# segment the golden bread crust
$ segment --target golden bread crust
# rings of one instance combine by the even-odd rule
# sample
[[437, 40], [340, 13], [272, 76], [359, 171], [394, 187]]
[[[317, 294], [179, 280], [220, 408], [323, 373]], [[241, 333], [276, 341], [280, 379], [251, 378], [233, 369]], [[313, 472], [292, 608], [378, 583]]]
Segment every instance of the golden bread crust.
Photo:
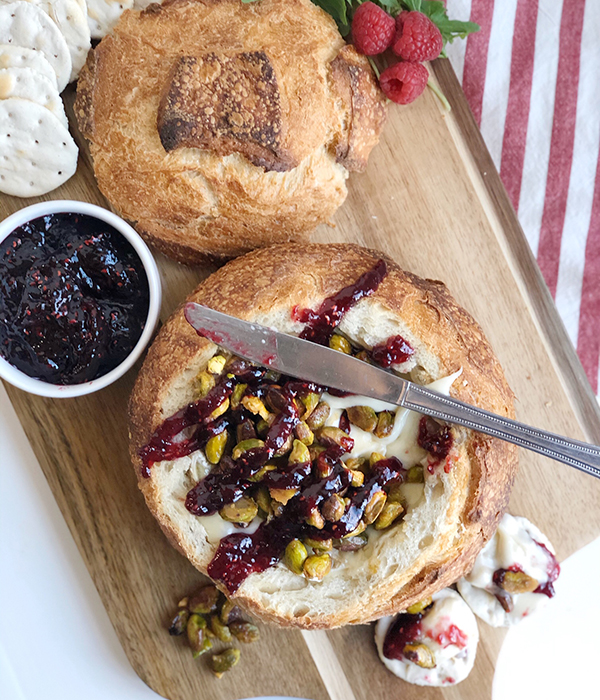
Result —
[[[450, 375], [462, 367], [462, 374], [451, 390], [452, 396], [502, 415], [514, 417], [513, 396], [500, 365], [481, 329], [471, 316], [457, 304], [441, 282], [423, 279], [402, 270], [391, 260], [377, 252], [354, 245], [310, 245], [288, 244], [253, 252], [226, 265], [201, 284], [188, 299], [246, 320], [258, 319], [272, 309], [317, 308], [322, 300], [355, 281], [383, 256], [388, 265], [388, 274], [369, 301], [392, 312], [417, 334], [422, 344], [440, 360], [440, 376]], [[369, 600], [362, 600], [360, 611], [342, 615], [304, 619], [265, 609], [252, 597], [244, 596], [243, 587], [235, 598], [251, 612], [266, 621], [309, 628], [327, 628], [350, 622], [365, 622], [402, 609], [452, 583], [467, 571], [485, 542], [490, 538], [507, 506], [517, 467], [516, 448], [510, 444], [467, 430], [463, 448], [467, 469], [457, 477], [457, 487], [464, 490], [458, 515], [460, 536], [448, 544], [442, 557], [428, 563], [401, 589], [381, 587], [369, 594]], [[181, 306], [165, 324], [149, 351], [134, 388], [129, 407], [131, 456], [147, 503], [171, 542], [189, 556], [179, 534], [162, 515], [152, 481], [141, 477], [138, 452], [165, 418], [162, 407], [174, 381], [184, 368], [203, 365], [215, 348], [212, 343], [198, 336], [185, 320]], [[205, 566], [191, 560], [205, 574]]]
[[308, 0], [260, 0], [251, 4], [236, 0], [168, 0], [162, 5], [151, 5], [143, 12], [126, 11], [113, 31], [91, 52], [79, 80], [75, 110], [81, 130], [89, 141], [98, 186], [116, 209], [167, 254], [192, 263], [203, 257], [231, 257], [265, 245], [302, 238], [320, 223], [328, 220], [345, 199], [348, 170], [363, 170], [371, 148], [377, 143], [386, 115], [385, 101], [366, 58], [345, 45], [331, 17]]

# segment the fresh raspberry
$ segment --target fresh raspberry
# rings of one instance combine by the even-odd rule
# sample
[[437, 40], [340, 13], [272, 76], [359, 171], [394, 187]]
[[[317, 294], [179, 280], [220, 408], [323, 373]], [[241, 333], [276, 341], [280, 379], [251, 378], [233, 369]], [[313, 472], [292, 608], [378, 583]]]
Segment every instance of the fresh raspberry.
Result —
[[443, 40], [439, 28], [423, 13], [415, 11], [404, 11], [399, 14], [396, 20], [396, 35], [392, 47], [393, 51], [405, 61], [416, 62], [430, 61], [438, 57], [443, 47]]
[[381, 89], [390, 100], [399, 104], [407, 104], [412, 102], [423, 93], [428, 81], [429, 75], [427, 70], [421, 63], [399, 62], [382, 71], [379, 82]]
[[372, 2], [365, 2], [359, 6], [354, 15], [352, 22], [352, 37], [353, 43], [358, 52], [367, 55], [375, 55], [383, 52], [392, 44], [396, 31], [395, 20], [386, 12]]

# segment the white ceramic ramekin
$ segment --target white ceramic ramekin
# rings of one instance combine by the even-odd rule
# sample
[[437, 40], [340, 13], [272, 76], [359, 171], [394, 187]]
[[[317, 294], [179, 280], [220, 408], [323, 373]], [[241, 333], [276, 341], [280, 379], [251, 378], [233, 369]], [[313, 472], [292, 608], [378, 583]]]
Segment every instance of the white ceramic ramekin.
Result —
[[67, 200], [57, 200], [48, 202], [42, 202], [22, 209], [0, 222], [0, 243], [14, 230], [28, 221], [53, 213], [77, 213], [90, 216], [106, 222], [123, 235], [132, 245], [143, 264], [149, 285], [149, 307], [144, 329], [137, 343], [129, 355], [122, 363], [106, 374], [92, 381], [70, 385], [56, 385], [30, 377], [0, 357], [0, 377], [15, 386], [30, 393], [42, 396], [58, 398], [77, 397], [95, 392], [111, 384], [127, 372], [139, 358], [149, 341], [157, 323], [161, 305], [161, 286], [160, 277], [156, 263], [148, 247], [132, 227], [117, 215], [101, 207], [84, 202]]

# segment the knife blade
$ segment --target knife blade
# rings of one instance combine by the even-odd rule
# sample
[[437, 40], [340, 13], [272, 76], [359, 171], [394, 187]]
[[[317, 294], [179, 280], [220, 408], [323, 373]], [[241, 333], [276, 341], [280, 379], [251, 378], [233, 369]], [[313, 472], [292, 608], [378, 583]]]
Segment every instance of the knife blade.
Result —
[[492, 413], [406, 380], [393, 373], [327, 347], [280, 332], [259, 324], [242, 320], [189, 301], [184, 308], [185, 317], [198, 333], [218, 345], [247, 360], [270, 368], [287, 375], [343, 391], [383, 401], [493, 436], [539, 453], [600, 478], [600, 447], [547, 432]]

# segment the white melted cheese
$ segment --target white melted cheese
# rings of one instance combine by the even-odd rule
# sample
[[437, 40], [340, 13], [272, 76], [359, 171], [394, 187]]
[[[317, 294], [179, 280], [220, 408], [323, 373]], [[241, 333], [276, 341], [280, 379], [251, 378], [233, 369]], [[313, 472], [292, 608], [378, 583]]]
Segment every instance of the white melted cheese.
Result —
[[207, 534], [207, 540], [212, 544], [218, 544], [222, 538], [234, 533], [238, 533], [251, 534], [255, 532], [263, 521], [258, 516], [245, 528], [240, 527], [233, 523], [225, 521], [218, 513], [208, 516], [201, 516], [200, 521]]
[[456, 583], [459, 591], [476, 615], [493, 627], [504, 627], [513, 625], [548, 603], [549, 599], [545, 594], [532, 592], [511, 595], [514, 606], [511, 612], [506, 612], [494, 595], [493, 575], [496, 570], [509, 568], [515, 565], [519, 566], [523, 572], [534, 578], [541, 584], [548, 582], [549, 555], [536, 542], [542, 543], [554, 554], [554, 550], [548, 539], [538, 528], [525, 518], [504, 514], [496, 533], [479, 554], [470, 573]]
[[[354, 458], [368, 456], [374, 451], [389, 457], [394, 456], [398, 458], [406, 468], [416, 465], [426, 456], [426, 452], [418, 446], [417, 441], [419, 424], [422, 414], [401, 408], [394, 404], [358, 395], [354, 395], [343, 397], [335, 397], [325, 392], [320, 399], [330, 406], [331, 412], [326, 422], [326, 426], [338, 426], [341, 415], [344, 409], [356, 406], [368, 406], [377, 412], [390, 411], [395, 414], [393, 430], [389, 436], [382, 438], [378, 438], [373, 434], [365, 431], [354, 425], [350, 425], [350, 436], [354, 441], [353, 451], [345, 458]], [[462, 369], [455, 373], [432, 382], [426, 387], [448, 396], [453, 382], [462, 374]]]
[[[407, 682], [423, 686], [450, 686], [460, 682], [466, 678], [472, 669], [475, 660], [479, 636], [477, 624], [475, 617], [467, 605], [454, 590], [447, 588], [433, 595], [434, 605], [423, 618], [421, 634], [416, 641], [426, 644], [433, 653], [436, 666], [431, 669], [423, 668], [406, 659], [389, 659], [382, 654], [385, 637], [394, 617], [385, 617], [378, 621], [375, 628], [375, 640], [380, 659], [390, 671]], [[439, 640], [448, 635], [448, 631], [451, 626], [456, 627], [466, 638], [465, 646], [449, 643], [441, 644]]]

